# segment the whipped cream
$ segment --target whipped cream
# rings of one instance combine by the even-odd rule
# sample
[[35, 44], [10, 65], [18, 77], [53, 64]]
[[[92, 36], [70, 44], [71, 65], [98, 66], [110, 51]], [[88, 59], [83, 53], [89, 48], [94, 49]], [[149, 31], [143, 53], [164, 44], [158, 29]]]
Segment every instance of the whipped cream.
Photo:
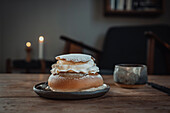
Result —
[[71, 65], [67, 64], [69, 65], [63, 64], [64, 61], [60, 60], [56, 63], [58, 64], [53, 64], [52, 66], [51, 73], [53, 74], [57, 74], [61, 72], [66, 72], [70, 71], [78, 73], [82, 72], [83, 73], [87, 74], [91, 73], [94, 74], [100, 71], [99, 70], [99, 69], [96, 65], [92, 59], [90, 59], [87, 63], [83, 63], [79, 65]]
[[[60, 58], [61, 59], [65, 59], [67, 61], [80, 62], [86, 62], [91, 60], [92, 58], [90, 55], [82, 54], [64, 54], [66, 55], [61, 55], [56, 57], [56, 59]], [[94, 59], [95, 58], [93, 58], [93, 59]]]

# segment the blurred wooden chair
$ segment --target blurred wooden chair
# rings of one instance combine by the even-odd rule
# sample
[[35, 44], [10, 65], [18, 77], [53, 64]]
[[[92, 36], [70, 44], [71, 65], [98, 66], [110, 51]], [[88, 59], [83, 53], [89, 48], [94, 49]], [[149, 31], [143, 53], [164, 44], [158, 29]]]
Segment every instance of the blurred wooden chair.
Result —
[[163, 55], [165, 64], [166, 64], [166, 70], [170, 75], [170, 45], [167, 43], [163, 41], [154, 33], [150, 31], [146, 32], [144, 34], [147, 38], [148, 42], [147, 55], [147, 60], [148, 72], [149, 74], [153, 74], [154, 72], [154, 66], [155, 54], [155, 50], [157, 46], [161, 51]]
[[[152, 32], [145, 32], [142, 30], [139, 32], [144, 34], [142, 37], [141, 35], [139, 39], [135, 39], [133, 38], [137, 36], [133, 34], [133, 35], [128, 43], [124, 42], [122, 45], [122, 40], [117, 38], [112, 38], [112, 34], [109, 36], [107, 36], [111, 33], [114, 33], [112, 31], [110, 32], [108, 31], [106, 39], [105, 39], [103, 51], [100, 51], [94, 48], [84, 44], [81, 42], [79, 42], [65, 36], [61, 36], [60, 38], [65, 41], [66, 41], [65, 50], [64, 48], [64, 53], [83, 53], [83, 50], [86, 49], [91, 51], [95, 53], [96, 56], [95, 57], [99, 66], [103, 73], [107, 73], [111, 74], [113, 70], [113, 66], [118, 63], [146, 63], [148, 67], [148, 73], [151, 74], [155, 74], [154, 71], [154, 62], [155, 56], [154, 54], [156, 45], [155, 44], [155, 43], [160, 46], [158, 46], [163, 52], [166, 64], [166, 72], [170, 74], [170, 46], [159, 38]], [[128, 47], [129, 44], [133, 45], [132, 47]], [[109, 66], [110, 68], [112, 65], [112, 70], [109, 70]], [[147, 41], [144, 37], [144, 35], [148, 38], [147, 39]], [[116, 43], [119, 43], [120, 46], [118, 47]], [[122, 56], [122, 52], [126, 55]], [[120, 50], [116, 52], [115, 51], [116, 49]], [[126, 53], [122, 51], [126, 51], [128, 51]], [[131, 30], [134, 31], [135, 28]], [[148, 41], [148, 45], [146, 44]], [[147, 51], [147, 55], [146, 53], [145, 51]], [[145, 60], [145, 56], [147, 57]], [[138, 40], [141, 39], [142, 41]], [[136, 43], [134, 43], [135, 41], [136, 40]], [[134, 52], [137, 51], [138, 53]]]

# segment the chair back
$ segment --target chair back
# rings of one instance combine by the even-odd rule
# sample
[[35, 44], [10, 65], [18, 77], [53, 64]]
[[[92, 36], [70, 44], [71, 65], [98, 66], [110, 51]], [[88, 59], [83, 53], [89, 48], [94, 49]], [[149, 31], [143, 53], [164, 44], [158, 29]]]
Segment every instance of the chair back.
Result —
[[[152, 25], [148, 26], [136, 26], [116, 27], [111, 27], [107, 32], [105, 39], [103, 48], [103, 52], [100, 59], [99, 65], [101, 69], [105, 69], [114, 70], [114, 65], [119, 64], [125, 63], [128, 64], [147, 64], [147, 39], [144, 35], [144, 32], [147, 31], [151, 31], [155, 33], [163, 40], [168, 43], [169, 43], [170, 39], [170, 27], [166, 25]], [[166, 74], [165, 62], [160, 50], [159, 49], [155, 49], [155, 53], [154, 74]]]

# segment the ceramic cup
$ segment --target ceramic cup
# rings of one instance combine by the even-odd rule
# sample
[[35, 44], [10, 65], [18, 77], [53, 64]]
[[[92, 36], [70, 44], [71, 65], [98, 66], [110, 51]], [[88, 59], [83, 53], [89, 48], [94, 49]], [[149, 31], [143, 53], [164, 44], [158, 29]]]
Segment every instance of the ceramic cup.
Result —
[[115, 65], [114, 74], [114, 81], [117, 86], [128, 88], [137, 88], [143, 86], [147, 83], [148, 78], [147, 77], [147, 69], [146, 65], [138, 64], [117, 64], [119, 65]]

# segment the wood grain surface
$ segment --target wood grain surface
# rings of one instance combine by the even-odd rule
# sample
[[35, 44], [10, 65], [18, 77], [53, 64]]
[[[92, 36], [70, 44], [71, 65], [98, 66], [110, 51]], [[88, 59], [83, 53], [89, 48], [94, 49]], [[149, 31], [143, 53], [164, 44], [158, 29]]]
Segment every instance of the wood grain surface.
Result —
[[[93, 112], [102, 113], [108, 113], [112, 112], [119, 113], [123, 113], [127, 112], [134, 113], [148, 113], [146, 112], [155, 113], [170, 113], [170, 96], [164, 93], [150, 87], [146, 85], [145, 87], [137, 89], [128, 89], [120, 88], [114, 85], [113, 79], [113, 75], [104, 75], [103, 77], [106, 84], [110, 85], [111, 89], [107, 94], [101, 97], [97, 98], [90, 99], [84, 100], [50, 100], [42, 98], [35, 94], [32, 89], [33, 85], [34, 85], [40, 82], [47, 81], [49, 75], [45, 74], [0, 74], [0, 113], [24, 113], [39, 113], [37, 112], [44, 113], [65, 113], [69, 112], [78, 113], [95, 113]], [[149, 76], [149, 81], [152, 82], [169, 87], [170, 87], [170, 76], [158, 76]]]

